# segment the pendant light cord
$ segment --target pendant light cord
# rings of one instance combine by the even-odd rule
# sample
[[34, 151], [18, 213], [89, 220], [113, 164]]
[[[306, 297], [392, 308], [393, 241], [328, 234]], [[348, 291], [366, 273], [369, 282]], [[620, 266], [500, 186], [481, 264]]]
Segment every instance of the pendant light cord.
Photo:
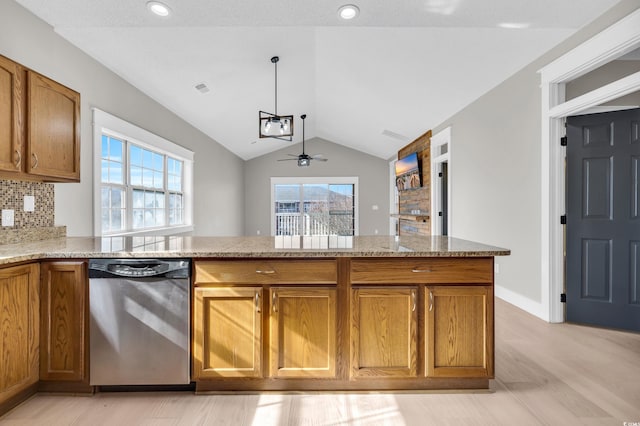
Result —
[[278, 63], [277, 59], [274, 63], [275, 67], [275, 107], [275, 113], [276, 117], [278, 116], [277, 111], [277, 81], [278, 83], [277, 74], [277, 61]]

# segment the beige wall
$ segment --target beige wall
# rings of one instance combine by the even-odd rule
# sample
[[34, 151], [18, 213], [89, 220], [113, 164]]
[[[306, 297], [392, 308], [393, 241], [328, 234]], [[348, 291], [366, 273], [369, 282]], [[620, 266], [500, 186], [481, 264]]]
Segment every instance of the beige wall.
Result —
[[66, 225], [68, 236], [85, 236], [93, 234], [93, 148], [91, 118], [91, 107], [99, 108], [194, 151], [196, 155], [194, 169], [196, 202], [194, 208], [195, 235], [241, 235], [243, 231], [243, 217], [237, 213], [244, 210], [243, 183], [243, 160], [233, 154], [151, 99], [57, 35], [51, 27], [11, 0], [0, 0], [0, 53], [81, 93], [81, 182], [77, 184], [55, 184], [55, 220], [57, 225]]
[[[278, 159], [286, 158], [288, 153], [299, 154], [302, 150], [301, 142], [275, 152], [247, 161], [245, 165], [245, 235], [256, 235], [258, 230], [263, 235], [270, 235], [271, 190], [270, 177], [325, 177], [329, 176], [348, 177], [357, 176], [359, 180], [359, 235], [373, 235], [377, 229], [380, 234], [388, 234], [389, 224], [389, 198], [388, 161], [318, 138], [314, 138], [306, 142], [306, 151], [310, 154], [322, 153], [330, 161], [324, 162], [312, 162], [311, 167], [298, 167], [296, 161], [277, 162]], [[374, 205], [378, 206], [378, 210], [373, 210]]]
[[623, 0], [608, 12], [580, 31], [435, 128], [434, 134], [447, 126], [452, 126], [451, 163], [451, 204], [453, 236], [469, 239], [512, 249], [512, 256], [496, 258], [500, 271], [496, 276], [496, 285], [511, 296], [514, 303], [526, 306], [523, 300], [529, 300], [535, 303], [541, 303], [541, 211], [541, 95], [539, 69], [612, 24], [640, 6], [637, 0]]

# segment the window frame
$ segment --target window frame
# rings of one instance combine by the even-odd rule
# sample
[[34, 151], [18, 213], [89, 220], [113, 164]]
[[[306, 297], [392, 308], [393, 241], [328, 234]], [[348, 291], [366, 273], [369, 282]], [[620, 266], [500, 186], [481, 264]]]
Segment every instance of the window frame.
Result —
[[[193, 174], [194, 152], [157, 135], [99, 109], [93, 107], [94, 171], [93, 175], [94, 185], [94, 236], [168, 235], [193, 231], [193, 183]], [[129, 155], [129, 148], [131, 144], [163, 155], [165, 168], [163, 172], [164, 187], [162, 191], [167, 195], [176, 192], [168, 189], [167, 180], [169, 172], [167, 165], [167, 156], [182, 161], [183, 165], [183, 188], [184, 220], [183, 224], [174, 226], [169, 225], [159, 227], [136, 229], [132, 229], [132, 190], [139, 187], [130, 184]], [[127, 230], [104, 233], [102, 229], [101, 180], [101, 159], [102, 134], [123, 141], [123, 171], [125, 194], [125, 213]], [[165, 199], [165, 220], [167, 224], [169, 220], [169, 208], [168, 199]]]
[[276, 229], [275, 220], [275, 185], [295, 185], [318, 184], [324, 184], [328, 185], [335, 184], [342, 184], [353, 185], [354, 189], [353, 195], [355, 199], [354, 206], [354, 236], [359, 236], [359, 198], [358, 177], [271, 177], [270, 188], [271, 195], [270, 200], [270, 230], [271, 236], [275, 236]]

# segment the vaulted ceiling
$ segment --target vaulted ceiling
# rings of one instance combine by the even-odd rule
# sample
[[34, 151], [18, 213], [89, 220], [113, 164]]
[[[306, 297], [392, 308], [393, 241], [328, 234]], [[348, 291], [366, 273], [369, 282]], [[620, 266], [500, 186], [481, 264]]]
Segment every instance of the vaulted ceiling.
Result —
[[[278, 113], [296, 115], [295, 143], [301, 140], [299, 115], [306, 113], [306, 138], [318, 137], [383, 158], [390, 158], [398, 149], [428, 129], [433, 128], [613, 6], [619, 0], [356, 0], [361, 14], [349, 22], [338, 19], [337, 10], [346, 0], [273, 0], [265, 3], [257, 0], [165, 0], [173, 15], [161, 19], [148, 11], [145, 0], [15, 0], [51, 25], [59, 34], [167, 108], [245, 160], [282, 148], [291, 142], [258, 138], [258, 110], [274, 112], [274, 67], [269, 58], [278, 55]], [[210, 90], [203, 94], [194, 87], [204, 82]]]

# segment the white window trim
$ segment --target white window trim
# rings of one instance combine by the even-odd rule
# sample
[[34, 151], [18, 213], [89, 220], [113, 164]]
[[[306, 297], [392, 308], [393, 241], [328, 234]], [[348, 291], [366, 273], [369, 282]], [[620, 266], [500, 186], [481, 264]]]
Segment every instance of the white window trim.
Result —
[[93, 125], [94, 171], [93, 176], [94, 236], [102, 236], [101, 221], [101, 200], [100, 196], [101, 180], [101, 141], [103, 133], [127, 140], [139, 146], [159, 153], [177, 157], [184, 160], [184, 186], [183, 191], [185, 203], [184, 208], [184, 224], [177, 226], [131, 231], [109, 234], [109, 236], [132, 235], [168, 235], [193, 231], [193, 173], [194, 153], [187, 149], [159, 136], [97, 108], [92, 108], [93, 116]]
[[[432, 235], [442, 235], [442, 223], [439, 218], [438, 213], [442, 205], [442, 191], [438, 174], [441, 170], [442, 163], [447, 163], [449, 177], [447, 181], [447, 204], [448, 212], [447, 216], [448, 236], [453, 235], [452, 230], [451, 179], [451, 127], [447, 127], [435, 135], [431, 139], [431, 150], [430, 154], [431, 162], [431, 198], [430, 215], [431, 217]], [[444, 154], [440, 154], [440, 148], [447, 145], [447, 152]]]
[[354, 237], [359, 235], [359, 201], [358, 177], [272, 177], [271, 179], [270, 218], [270, 228], [271, 236], [275, 236], [275, 212], [273, 207], [275, 202], [275, 185], [286, 184], [350, 184], [354, 185], [354, 196], [356, 201], [354, 204]]
[[[629, 93], [640, 90], [640, 74], [636, 73], [592, 91], [565, 103], [565, 84], [623, 55], [640, 47], [640, 8], [541, 69], [542, 112], [541, 117], [541, 270], [542, 301], [538, 304], [520, 297], [506, 299], [539, 317], [550, 322], [564, 322], [564, 308], [559, 299], [564, 287], [563, 229], [559, 217], [565, 213], [565, 190], [564, 167], [565, 148], [560, 146], [559, 141], [564, 134], [563, 122], [566, 116], [576, 114], [605, 101], [612, 100]], [[500, 297], [502, 290], [496, 286], [496, 295]]]

